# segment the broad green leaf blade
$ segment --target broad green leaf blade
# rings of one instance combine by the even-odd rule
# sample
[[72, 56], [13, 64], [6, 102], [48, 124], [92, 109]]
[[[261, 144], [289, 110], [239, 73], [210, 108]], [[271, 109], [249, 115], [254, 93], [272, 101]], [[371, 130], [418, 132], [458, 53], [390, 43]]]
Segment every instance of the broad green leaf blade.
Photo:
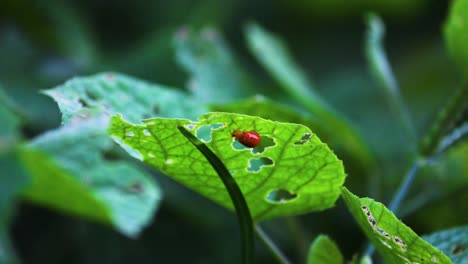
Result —
[[119, 161], [106, 161], [102, 153], [111, 151], [112, 144], [107, 135], [106, 130], [96, 130], [97, 126], [106, 129], [108, 124], [107, 117], [71, 123], [57, 130], [49, 132], [34, 140], [28, 147], [49, 154], [31, 154], [25, 157], [24, 161], [33, 177], [32, 184], [25, 192], [24, 196], [33, 202], [75, 214], [109, 224], [113, 226], [127, 236], [134, 237], [150, 222], [155, 211], [158, 206], [161, 195], [159, 188], [150, 176], [131, 164]]
[[437, 232], [426, 236], [422, 236], [422, 238], [433, 245], [447, 255], [451, 259], [454, 264], [468, 263], [468, 226], [459, 227], [453, 228], [446, 230]]
[[103, 73], [91, 76], [74, 78], [68, 81], [64, 84], [55, 88], [43, 91], [45, 94], [51, 96], [58, 104], [63, 116], [62, 121], [66, 123], [74, 119], [82, 119], [104, 114], [110, 116], [117, 113], [121, 113], [134, 122], [146, 118], [158, 116], [169, 117], [181, 117], [194, 118], [200, 114], [206, 112], [206, 108], [198, 102], [190, 98], [185, 94], [172, 88], [149, 83], [118, 73]]
[[[321, 140], [325, 142], [335, 151], [344, 156], [340, 157], [345, 161], [349, 161], [358, 164], [362, 162], [362, 157], [368, 155], [368, 153], [362, 153], [363, 150], [355, 141], [343, 140], [343, 137], [334, 135], [324, 126], [323, 121], [306, 114], [301, 113], [262, 96], [257, 96], [247, 99], [225, 104], [214, 104], [209, 107], [215, 111], [219, 111], [253, 115], [276, 121], [302, 124], [308, 127], [316, 133]], [[363, 169], [368, 170], [368, 167], [363, 167]]]
[[310, 111], [312, 115], [322, 122], [323, 130], [326, 130], [328, 134], [340, 141], [340, 144], [348, 148], [350, 152], [355, 153], [357, 158], [362, 162], [365, 167], [371, 167], [375, 164], [367, 146], [361, 137], [353, 127], [341, 116], [325, 103], [323, 99], [316, 92], [313, 84], [306, 77], [299, 67], [294, 61], [289, 51], [284, 43], [274, 35], [268, 32], [257, 25], [251, 23], [246, 30], [248, 45], [252, 52], [269, 73], [271, 74], [292, 97]]
[[245, 97], [254, 93], [251, 81], [243, 71], [234, 58], [231, 51], [223, 39], [219, 32], [212, 28], [206, 28], [198, 32], [193, 32], [186, 28], [182, 28], [175, 36], [174, 41], [176, 52], [177, 60], [182, 67], [190, 74], [189, 89], [195, 97], [203, 102], [225, 102]]
[[468, 0], [456, 0], [451, 3], [451, 7], [448, 16], [444, 29], [446, 45], [454, 60], [458, 65], [461, 69], [464, 75], [468, 77], [468, 49], [466, 48], [468, 45]]
[[[302, 125], [275, 122], [251, 116], [225, 113], [209, 113], [199, 117], [198, 122], [180, 119], [145, 119], [143, 125], [136, 125], [125, 121], [118, 115], [113, 117], [109, 133], [120, 144], [137, 152], [143, 161], [199, 193], [228, 208], [233, 209], [231, 201], [215, 171], [201, 154], [178, 131], [177, 126], [182, 125], [191, 130], [200, 140], [204, 141], [223, 162], [237, 182], [245, 196], [253, 217], [257, 221], [280, 216], [286, 216], [322, 210], [333, 206], [340, 192], [339, 187], [344, 183], [345, 175], [342, 163], [326, 145], [322, 143], [314, 133]], [[231, 133], [237, 130], [244, 131], [257, 131], [261, 135], [262, 143], [254, 149], [246, 148], [232, 138]]]
[[309, 249], [307, 260], [307, 264], [340, 264], [344, 263], [343, 257], [339, 249], [335, 243], [332, 239], [325, 235], [319, 235], [312, 243]]
[[342, 189], [343, 197], [347, 206], [363, 231], [379, 252], [387, 263], [391, 264], [408, 263], [451, 263], [450, 259], [437, 249], [422, 239], [407, 226], [395, 217], [393, 213], [387, 209], [384, 205], [369, 198], [359, 198], [343, 187]]

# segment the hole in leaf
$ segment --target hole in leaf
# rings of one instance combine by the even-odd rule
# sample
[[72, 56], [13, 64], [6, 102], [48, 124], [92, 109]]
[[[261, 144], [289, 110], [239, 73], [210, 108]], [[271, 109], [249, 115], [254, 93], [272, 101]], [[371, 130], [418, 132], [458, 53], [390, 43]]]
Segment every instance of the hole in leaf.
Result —
[[254, 172], [254, 173], [258, 172], [265, 166], [271, 165], [275, 162], [269, 158], [262, 157], [258, 159], [250, 159], [248, 168], [246, 169], [250, 172]]
[[132, 137], [136, 134], [135, 133], [131, 131], [128, 132], [127, 133], [126, 131], [125, 136]]
[[193, 130], [195, 127], [195, 125], [193, 124], [186, 124], [185, 127], [190, 130]]
[[275, 140], [274, 142], [273, 138], [266, 136], [264, 136], [260, 134], [261, 138], [261, 141], [259, 145], [253, 148], [250, 148], [244, 145], [237, 140], [233, 137], [233, 143], [232, 145], [233, 149], [238, 150], [248, 149], [252, 149], [252, 153], [257, 154], [263, 153], [264, 152], [266, 148], [276, 145]]
[[151, 134], [149, 130], [148, 129], [144, 129], [143, 132], [144, 135], [147, 136], [151, 136]]
[[294, 145], [302, 145], [308, 142], [309, 142], [312, 137], [312, 134], [308, 133], [304, 133], [300, 140], [299, 140], [295, 142], [294, 141]]
[[262, 136], [261, 134], [261, 141], [259, 145], [254, 148], [253, 149], [253, 153], [256, 154], [264, 152], [266, 148], [271, 147], [275, 145], [275, 140], [274, 142], [273, 138], [266, 136]]
[[88, 101], [87, 103], [84, 99], [80, 98], [79, 97], [78, 102], [84, 107], [88, 107], [89, 106]]
[[204, 125], [197, 129], [196, 133], [196, 137], [202, 141], [203, 142], [207, 142], [211, 141], [211, 134], [212, 130], [214, 130], [224, 126], [223, 124], [217, 123], [216, 124]]
[[452, 246], [451, 250], [451, 254], [455, 256], [462, 254], [465, 250], [465, 246], [461, 244], [456, 244]]
[[274, 203], [278, 203], [282, 204], [283, 203], [289, 202], [297, 197], [297, 194], [289, 192], [289, 191], [282, 189], [278, 189], [269, 192], [266, 198], [267, 202]]

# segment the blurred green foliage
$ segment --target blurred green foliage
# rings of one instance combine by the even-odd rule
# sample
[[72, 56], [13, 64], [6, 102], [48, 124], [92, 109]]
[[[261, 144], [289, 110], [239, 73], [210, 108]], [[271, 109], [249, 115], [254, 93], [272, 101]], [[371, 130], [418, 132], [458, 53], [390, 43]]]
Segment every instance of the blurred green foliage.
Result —
[[[187, 107], [186, 99], [192, 100], [193, 108], [182, 110], [170, 104], [155, 110], [153, 103], [164, 99], [152, 94], [138, 101], [141, 108], [158, 116], [185, 117], [197, 116], [200, 109], [229, 111], [307, 125], [342, 158], [348, 175], [346, 186], [361, 197], [368, 196], [385, 203], [395, 191], [412, 159], [414, 142], [408, 142], [400, 122], [373, 77], [365, 58], [366, 27], [363, 16], [371, 11], [381, 16], [386, 28], [384, 46], [417, 139], [421, 140], [428, 132], [434, 118], [460, 84], [466, 69], [466, 26], [466, 0], [453, 1], [453, 5], [443, 1], [362, 0], [346, 1], [188, 1], [117, 1], [5, 0], [0, 5], [0, 85], [4, 91], [0, 93], [0, 263], [4, 252], [16, 253], [24, 263], [238, 263], [237, 227], [233, 215], [154, 171], [125, 157], [124, 153], [110, 147], [108, 138], [102, 139], [102, 130], [84, 132], [78, 115], [76, 127], [68, 126], [69, 141], [64, 137], [53, 138], [53, 134], [62, 133], [67, 126], [60, 128], [61, 114], [56, 103], [38, 91], [60, 85], [72, 77], [106, 71], [117, 71], [158, 84], [150, 87], [173, 87], [179, 107]], [[138, 239], [130, 239], [103, 225], [34, 205], [17, 197], [32, 174], [28, 167], [46, 175], [48, 170], [41, 168], [41, 158], [20, 158], [32, 146], [41, 147], [41, 155], [67, 174], [82, 175], [101, 164], [120, 164], [139, 173], [156, 178], [164, 194], [159, 213], [143, 217], [150, 225], [141, 232]], [[421, 171], [401, 211], [403, 219], [418, 235], [468, 223], [467, 204], [467, 142], [454, 146], [437, 162]], [[319, 213], [267, 222], [266, 230], [293, 261], [301, 263], [306, 259], [308, 243], [322, 233], [332, 237], [348, 261], [361, 250], [366, 240], [341, 201], [335, 208]], [[285, 72], [274, 72], [249, 49], [249, 35], [244, 32], [247, 24], [252, 21], [281, 39], [289, 49], [288, 57], [304, 78], [313, 81], [302, 87], [320, 98], [340, 121], [353, 127], [353, 134], [362, 141], [350, 141], [349, 133], [327, 114], [317, 115], [303, 103], [311, 96], [288, 94], [285, 84], [277, 75]], [[107, 104], [95, 103], [93, 98], [78, 98], [77, 104], [90, 106], [78, 114], [92, 117], [93, 109], [106, 110], [110, 114], [126, 110], [113, 108], [112, 103], [120, 104], [120, 98], [115, 97]], [[103, 184], [85, 189], [94, 197], [99, 191], [116, 190], [130, 182], [106, 180]], [[272, 256], [259, 246], [256, 253], [258, 263], [272, 263]], [[453, 128], [466, 124], [466, 111], [453, 120]], [[99, 170], [97, 175], [113, 176], [113, 171]], [[64, 207], [73, 203], [56, 198]], [[89, 83], [77, 83], [84, 92]], [[115, 210], [125, 212], [128, 208], [124, 206]], [[265, 59], [280, 59], [276, 54]], [[16, 258], [10, 253], [7, 263]], [[135, 116], [135, 122], [146, 117]], [[446, 21], [449, 12], [455, 14]], [[129, 88], [129, 94], [139, 93]], [[81, 200], [75, 196], [67, 198]]]

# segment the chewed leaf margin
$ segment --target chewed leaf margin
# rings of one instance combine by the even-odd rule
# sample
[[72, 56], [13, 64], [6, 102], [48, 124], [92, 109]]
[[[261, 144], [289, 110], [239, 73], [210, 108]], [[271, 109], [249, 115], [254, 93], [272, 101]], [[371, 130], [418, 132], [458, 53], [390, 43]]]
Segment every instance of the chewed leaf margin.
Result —
[[379, 252], [387, 263], [420, 263], [418, 264], [428, 263], [432, 264], [437, 263], [452, 263], [449, 258], [440, 251], [422, 239], [418, 235], [402, 222], [390, 211], [382, 204], [369, 198], [360, 198], [352, 194], [347, 188], [342, 187], [343, 197], [347, 206], [363, 231]]

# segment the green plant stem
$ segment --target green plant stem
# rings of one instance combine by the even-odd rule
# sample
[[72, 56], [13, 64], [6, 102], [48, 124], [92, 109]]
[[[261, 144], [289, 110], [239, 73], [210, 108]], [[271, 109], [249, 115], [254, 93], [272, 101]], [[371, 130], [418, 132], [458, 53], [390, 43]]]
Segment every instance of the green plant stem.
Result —
[[265, 233], [261, 227], [257, 224], [256, 226], [255, 224], [255, 232], [262, 243], [272, 254], [278, 262], [278, 263], [283, 264], [291, 264], [291, 263], [287, 258], [281, 251], [274, 243], [269, 236]]
[[242, 263], [247, 264], [254, 264], [254, 249], [255, 243], [254, 239], [253, 222], [247, 203], [239, 187], [234, 179], [222, 162], [210, 149], [183, 126], [178, 126], [179, 131], [203, 154], [215, 170], [225, 186], [229, 194], [236, 211], [241, 231], [241, 247]]

